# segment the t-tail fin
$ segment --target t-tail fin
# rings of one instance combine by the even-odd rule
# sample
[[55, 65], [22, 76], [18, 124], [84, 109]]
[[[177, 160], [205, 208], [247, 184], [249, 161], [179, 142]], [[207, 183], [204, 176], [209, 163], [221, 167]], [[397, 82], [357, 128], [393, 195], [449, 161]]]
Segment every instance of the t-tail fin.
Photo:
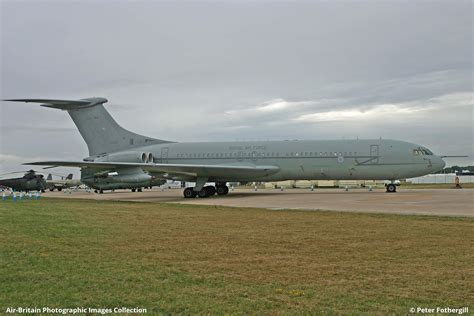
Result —
[[89, 99], [73, 100], [32, 99], [12, 99], [3, 101], [42, 103], [41, 106], [64, 110], [68, 112], [86, 143], [88, 147], [90, 156], [93, 156], [105, 153], [110, 153], [153, 144], [165, 143], [169, 142], [137, 134], [129, 131], [123, 128], [117, 123], [103, 106], [108, 100], [104, 98], [87, 98]]

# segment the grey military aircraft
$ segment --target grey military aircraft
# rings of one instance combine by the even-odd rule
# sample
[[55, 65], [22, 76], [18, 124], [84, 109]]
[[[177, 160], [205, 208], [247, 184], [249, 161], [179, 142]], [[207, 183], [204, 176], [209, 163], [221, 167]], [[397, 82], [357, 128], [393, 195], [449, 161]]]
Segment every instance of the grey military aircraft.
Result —
[[166, 179], [162, 179], [150, 173], [144, 172], [138, 173], [136, 169], [120, 168], [122, 169], [111, 168], [99, 171], [95, 168], [81, 168], [81, 181], [85, 184], [95, 189], [96, 193], [103, 193], [104, 190], [127, 189], [131, 189], [132, 192], [141, 192], [143, 188], [151, 188], [154, 186], [159, 186], [166, 183]]
[[[13, 189], [15, 191], [40, 191], [44, 192], [45, 189], [48, 188], [48, 185], [44, 179], [44, 177], [42, 174], [38, 174], [33, 170], [28, 170], [22, 177], [18, 177], [5, 179], [0, 179], [0, 186]], [[13, 172], [9, 174], [16, 173], [20, 173], [18, 172]]]
[[[131, 132], [121, 127], [111, 116], [103, 106], [108, 100], [104, 98], [91, 98], [78, 100], [16, 99], [6, 101], [41, 103], [41, 106], [68, 111], [88, 147], [89, 156], [80, 161], [46, 161], [26, 163], [30, 165], [81, 167], [81, 181], [88, 186], [102, 190], [125, 184], [140, 187], [154, 179], [196, 182], [196, 186], [186, 188], [183, 193], [186, 198], [200, 197], [205, 198], [215, 194], [226, 195], [229, 191], [226, 182], [280, 181], [284, 180], [353, 179], [391, 180], [386, 187], [388, 192], [396, 192], [394, 180], [420, 176], [441, 170], [446, 165], [441, 156], [434, 155], [427, 147], [404, 141], [379, 139], [291, 141], [216, 142], [182, 143], [152, 138]], [[216, 186], [206, 186], [206, 182], [214, 182]]]

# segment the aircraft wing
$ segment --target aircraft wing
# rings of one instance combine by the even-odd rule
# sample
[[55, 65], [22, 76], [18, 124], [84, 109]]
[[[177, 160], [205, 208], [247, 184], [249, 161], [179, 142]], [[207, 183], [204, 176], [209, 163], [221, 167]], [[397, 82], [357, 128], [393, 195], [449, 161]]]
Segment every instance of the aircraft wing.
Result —
[[279, 166], [260, 166], [246, 163], [240, 164], [203, 165], [199, 164], [189, 164], [137, 163], [115, 162], [102, 162], [80, 161], [44, 161], [40, 162], [25, 163], [25, 165], [57, 166], [86, 168], [97, 169], [115, 169], [137, 167], [152, 173], [160, 173], [165, 174], [207, 177], [226, 177], [240, 179], [247, 178], [262, 177], [273, 174], [279, 171]]

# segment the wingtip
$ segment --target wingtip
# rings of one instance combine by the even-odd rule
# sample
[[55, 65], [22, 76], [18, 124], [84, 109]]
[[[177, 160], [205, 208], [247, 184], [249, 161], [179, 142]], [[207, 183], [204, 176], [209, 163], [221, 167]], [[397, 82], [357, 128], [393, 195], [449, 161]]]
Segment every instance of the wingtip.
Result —
[[22, 165], [41, 165], [41, 163], [37, 162], [29, 162], [25, 163], [22, 163]]

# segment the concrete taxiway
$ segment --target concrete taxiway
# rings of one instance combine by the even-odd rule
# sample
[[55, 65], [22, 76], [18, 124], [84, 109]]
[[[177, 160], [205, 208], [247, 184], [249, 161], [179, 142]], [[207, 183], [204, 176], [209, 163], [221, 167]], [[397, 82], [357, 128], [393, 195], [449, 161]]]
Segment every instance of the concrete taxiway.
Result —
[[216, 196], [209, 198], [183, 199], [181, 189], [154, 189], [141, 192], [133, 192], [122, 190], [101, 194], [89, 193], [84, 191], [70, 192], [47, 192], [43, 196], [52, 197], [109, 200], [172, 203], [207, 205], [216, 205], [236, 207], [252, 207], [272, 209], [320, 210], [333, 211], [361, 212], [380, 213], [428, 215], [474, 217], [474, 189], [399, 189], [397, 193], [386, 193], [381, 188], [370, 192], [366, 189], [353, 189], [346, 192], [342, 189], [317, 189], [313, 191], [301, 189], [291, 189], [283, 191], [272, 189], [261, 189], [257, 191], [246, 189], [237, 189], [225, 196]]

